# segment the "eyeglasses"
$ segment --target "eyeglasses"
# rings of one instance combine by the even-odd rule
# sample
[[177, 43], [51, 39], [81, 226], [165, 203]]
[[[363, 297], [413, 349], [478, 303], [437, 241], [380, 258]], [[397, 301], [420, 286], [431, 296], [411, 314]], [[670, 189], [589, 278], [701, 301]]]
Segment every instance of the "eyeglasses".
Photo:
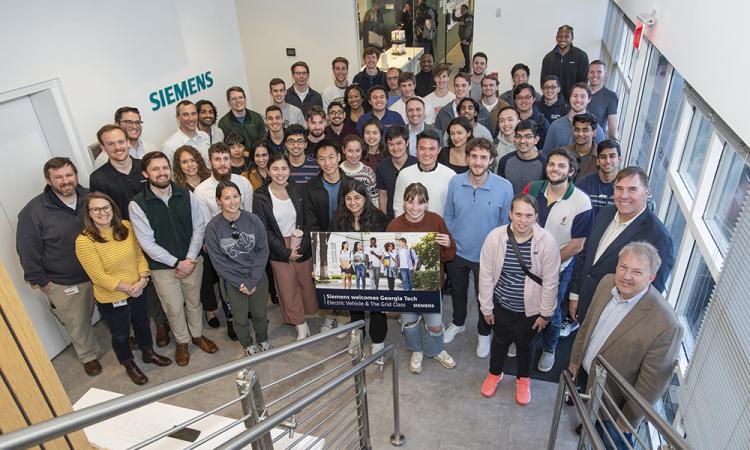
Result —
[[106, 205], [108, 206], [90, 208], [90, 212], [93, 214], [98, 215], [102, 213], [107, 213], [111, 212], [112, 208], [111, 205]]
[[236, 240], [237, 239], [239, 239], [240, 235], [236, 222], [232, 221], [231, 223], [230, 221], [230, 229], [232, 230], [232, 234], [231, 237]]
[[303, 139], [287, 139], [286, 142], [287, 144], [292, 145], [303, 145], [307, 142]]
[[306, 75], [309, 73], [306, 71], [297, 71], [293, 72], [293, 75]]
[[122, 120], [119, 122], [121, 125], [130, 126], [141, 126], [143, 123], [143, 121]]
[[528, 95], [524, 96], [519, 95], [514, 98], [518, 101], [519, 100], [526, 101], [530, 100], [534, 97], [532, 95]]
[[523, 135], [519, 134], [515, 134], [515, 139], [528, 141], [532, 141], [533, 140], [535, 136], [531, 134], [525, 134]]
[[558, 89], [558, 86], [544, 86], [542, 89], [546, 91], [550, 91]]
[[329, 116], [341, 116], [345, 115], [345, 112], [342, 110], [332, 110], [328, 112]]

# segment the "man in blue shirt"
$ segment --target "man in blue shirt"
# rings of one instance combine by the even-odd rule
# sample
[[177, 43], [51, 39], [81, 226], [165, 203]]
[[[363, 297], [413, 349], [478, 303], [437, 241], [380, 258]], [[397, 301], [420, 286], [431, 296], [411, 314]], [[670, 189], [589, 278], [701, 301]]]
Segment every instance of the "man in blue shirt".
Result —
[[[478, 282], [480, 254], [484, 239], [491, 230], [509, 222], [509, 215], [513, 194], [512, 184], [505, 179], [492, 173], [490, 169], [497, 154], [496, 149], [489, 140], [474, 137], [466, 145], [466, 153], [469, 164], [469, 171], [451, 178], [449, 185], [444, 214], [444, 220], [457, 245], [457, 253], [453, 261], [447, 263], [447, 273], [452, 285], [453, 319], [445, 331], [444, 343], [451, 343], [456, 335], [464, 331], [467, 313], [469, 274], [473, 271], [475, 295], [478, 295]], [[485, 321], [483, 315], [479, 313], [478, 326], [478, 341], [476, 351], [477, 357], [484, 358], [489, 355], [491, 340], [491, 328]]]
[[371, 111], [361, 116], [357, 123], [357, 129], [360, 135], [363, 135], [364, 123], [370, 118], [375, 117], [379, 119], [383, 128], [386, 129], [393, 125], [405, 125], [403, 118], [399, 113], [387, 109], [387, 102], [388, 97], [386, 89], [382, 86], [377, 85], [370, 88], [367, 92], [367, 96], [372, 108]]
[[601, 209], [607, 206], [614, 205], [614, 182], [619, 170], [621, 158], [621, 151], [619, 143], [614, 140], [607, 139], [599, 143], [597, 147], [597, 171], [588, 175], [581, 179], [576, 184], [577, 187], [589, 195], [595, 220]]

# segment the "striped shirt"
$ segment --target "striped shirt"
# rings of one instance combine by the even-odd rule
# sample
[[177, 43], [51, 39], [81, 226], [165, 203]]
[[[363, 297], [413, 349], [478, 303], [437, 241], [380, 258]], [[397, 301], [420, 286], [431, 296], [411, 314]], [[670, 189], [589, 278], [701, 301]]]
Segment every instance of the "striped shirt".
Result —
[[304, 184], [313, 177], [317, 176], [320, 170], [318, 163], [312, 156], [306, 155], [304, 162], [299, 166], [295, 166], [289, 161], [290, 175], [289, 180], [298, 184]]
[[[517, 258], [510, 241], [507, 241], [505, 255], [502, 269], [500, 277], [494, 289], [494, 301], [495, 305], [499, 305], [503, 308], [515, 312], [525, 312], [525, 307], [524, 298], [525, 274]], [[518, 244], [523, 260], [527, 267], [531, 267], [531, 246], [532, 238], [525, 242]]]

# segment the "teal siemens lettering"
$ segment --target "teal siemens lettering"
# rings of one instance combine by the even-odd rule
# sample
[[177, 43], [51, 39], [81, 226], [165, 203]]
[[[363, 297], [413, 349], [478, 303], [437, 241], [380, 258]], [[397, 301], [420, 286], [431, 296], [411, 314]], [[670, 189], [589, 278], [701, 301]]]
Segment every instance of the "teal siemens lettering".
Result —
[[214, 82], [211, 71], [206, 72], [195, 76], [153, 92], [149, 93], [149, 99], [152, 104], [152, 111], [156, 111], [163, 107], [180, 101], [181, 100], [213, 86]]

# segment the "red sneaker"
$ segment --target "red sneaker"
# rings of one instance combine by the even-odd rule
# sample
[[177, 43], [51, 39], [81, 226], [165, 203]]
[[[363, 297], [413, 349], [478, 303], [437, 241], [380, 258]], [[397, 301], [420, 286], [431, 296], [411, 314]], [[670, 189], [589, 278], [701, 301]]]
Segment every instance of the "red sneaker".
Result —
[[503, 378], [503, 374], [495, 375], [488, 373], [488, 374], [482, 385], [481, 389], [481, 393], [484, 397], [489, 398], [493, 397], [495, 394], [497, 386]]
[[522, 378], [517, 378], [516, 383], [516, 402], [520, 405], [525, 406], [529, 404], [531, 399], [530, 384], [530, 378], [526, 377]]

